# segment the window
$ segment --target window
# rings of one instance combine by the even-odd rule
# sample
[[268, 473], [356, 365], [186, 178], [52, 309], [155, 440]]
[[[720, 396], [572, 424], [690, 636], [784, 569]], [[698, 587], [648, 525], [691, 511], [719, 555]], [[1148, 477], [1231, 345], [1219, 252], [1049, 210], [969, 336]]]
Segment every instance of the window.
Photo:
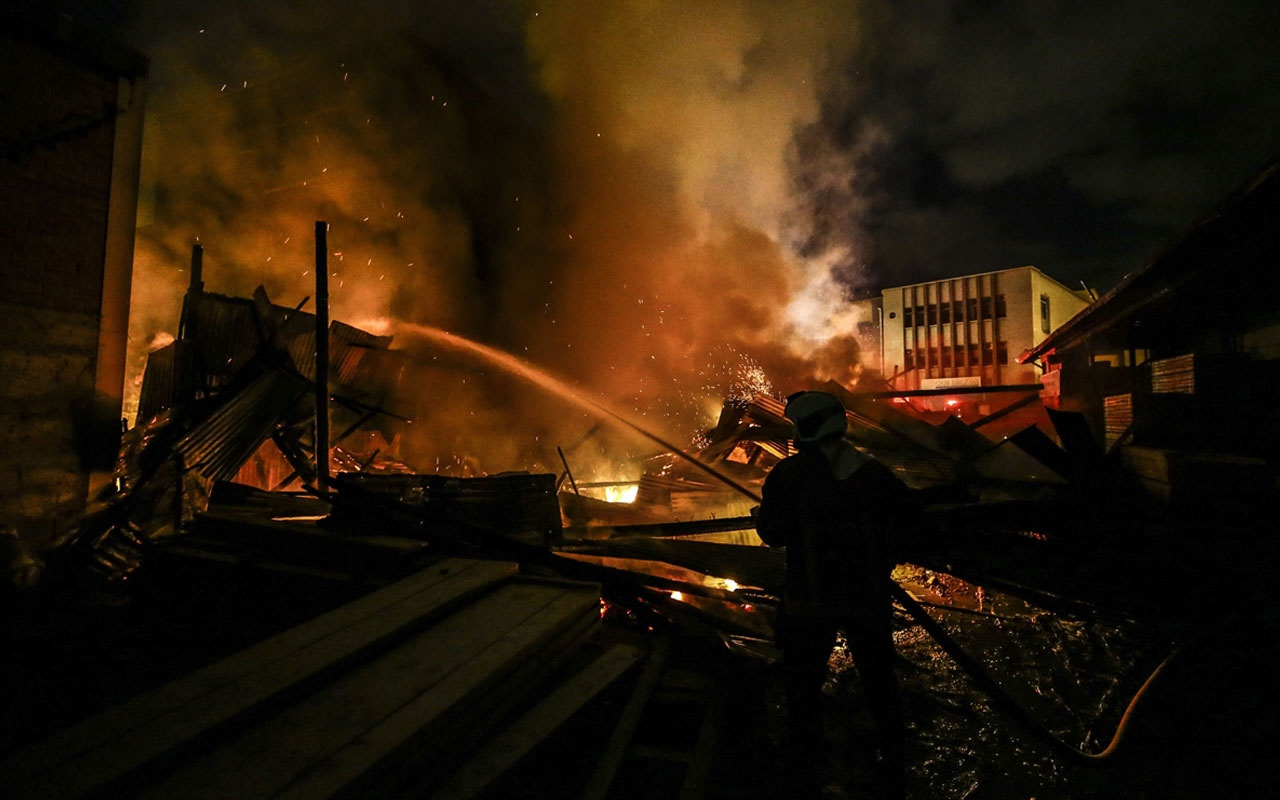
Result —
[[942, 303], [939, 308], [939, 322], [942, 324], [947, 324], [951, 322], [951, 303]]
[[1003, 293], [995, 295], [995, 317], [1002, 318], [1006, 317], [1006, 306], [1005, 297]]
[[982, 344], [982, 364], [985, 366], [993, 363], [992, 352], [992, 345], [989, 341]]
[[948, 368], [952, 366], [952, 351], [950, 347], [943, 347], [941, 350], [941, 366]]
[[992, 297], [981, 297], [981, 319], [990, 319], [992, 316]]
[[[904, 326], [909, 328], [914, 326], [913, 317], [913, 309], [907, 306], [904, 310]], [[893, 316], [891, 311], [891, 318]]]
[[967, 314], [966, 319], [971, 320], [976, 320], [978, 317], [978, 302], [976, 298], [967, 298], [966, 305]]
[[925, 308], [922, 304], [915, 306], [915, 324], [922, 327], [925, 323]]
[[1047, 334], [1051, 332], [1050, 321], [1050, 297], [1046, 294], [1040, 295], [1040, 322], [1041, 332]]
[[933, 325], [937, 324], [937, 316], [938, 308], [936, 304], [930, 304], [927, 308], [927, 321], [929, 325]]
[[908, 370], [914, 368], [914, 351], [910, 348], [906, 348], [904, 354], [904, 365]]
[[1008, 344], [1005, 340], [998, 343], [997, 358], [997, 363], [1003, 365], [1008, 364]]

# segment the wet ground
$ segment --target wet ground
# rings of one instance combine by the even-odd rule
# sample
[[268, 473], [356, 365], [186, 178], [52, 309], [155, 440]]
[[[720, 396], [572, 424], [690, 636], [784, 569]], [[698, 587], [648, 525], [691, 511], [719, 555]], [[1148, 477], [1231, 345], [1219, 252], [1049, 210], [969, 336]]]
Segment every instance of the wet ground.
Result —
[[[1039, 590], [1021, 593], [979, 586], [944, 572], [912, 567], [896, 574], [949, 637], [1001, 686], [1022, 717], [991, 697], [908, 613], [898, 611], [896, 637], [909, 740], [910, 797], [942, 800], [1027, 799], [1048, 800], [1271, 798], [1280, 790], [1280, 769], [1273, 758], [1274, 742], [1280, 741], [1280, 695], [1274, 673], [1280, 651], [1280, 615], [1269, 588], [1275, 561], [1248, 530], [1222, 531], [1214, 543], [1196, 540], [1198, 531], [1149, 531], [1165, 550], [1156, 555], [1137, 537], [1123, 547], [1089, 546], [1090, 557], [1041, 566], [1071, 573], [1042, 577]], [[677, 651], [714, 679], [729, 698], [703, 798], [794, 797], [782, 770], [783, 697], [777, 667], [706, 641], [685, 642]], [[628, 696], [625, 686], [577, 720], [499, 786], [491, 796], [577, 796]], [[874, 797], [868, 778], [874, 738], [850, 655], [838, 646], [832, 656], [826, 691], [827, 764], [824, 797]], [[675, 797], [671, 772], [655, 765], [632, 776], [609, 796], [641, 798]], [[695, 722], [671, 716], [669, 734], [678, 738]], [[1044, 587], [1075, 588], [1072, 593], [1045, 592]]]

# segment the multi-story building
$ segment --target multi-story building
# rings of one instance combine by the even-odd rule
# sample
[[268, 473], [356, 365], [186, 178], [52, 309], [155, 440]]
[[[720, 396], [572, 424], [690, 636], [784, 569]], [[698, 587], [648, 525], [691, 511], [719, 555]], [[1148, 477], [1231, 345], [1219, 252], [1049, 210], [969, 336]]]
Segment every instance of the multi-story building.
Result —
[[1092, 301], [1088, 291], [1070, 289], [1032, 266], [1027, 266], [884, 289], [880, 312], [880, 371], [893, 389], [916, 390], [989, 387], [1037, 384], [1040, 374], [1034, 365], [1017, 363], [1016, 356], [1033, 347]]

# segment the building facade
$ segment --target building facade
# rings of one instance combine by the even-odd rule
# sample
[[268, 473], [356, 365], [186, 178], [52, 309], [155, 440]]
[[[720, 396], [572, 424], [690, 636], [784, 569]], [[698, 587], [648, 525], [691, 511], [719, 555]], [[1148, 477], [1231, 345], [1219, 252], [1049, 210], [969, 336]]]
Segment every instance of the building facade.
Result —
[[20, 8], [0, 10], [0, 46], [5, 72], [0, 87], [0, 368], [0, 525], [10, 525], [37, 545], [83, 514], [92, 478], [107, 478], [119, 444], [127, 329], [138, 190], [147, 63], [145, 57], [101, 39], [55, 11]]
[[1116, 455], [1150, 495], [1179, 512], [1228, 518], [1248, 510], [1256, 520], [1274, 519], [1280, 483], [1280, 420], [1273, 409], [1280, 386], [1280, 230], [1280, 161], [1273, 161], [1252, 179], [1093, 304], [1018, 358], [1046, 369], [1045, 405], [1082, 415], [1097, 443]]
[[880, 317], [880, 371], [893, 389], [918, 390], [1026, 385], [1039, 383], [1039, 370], [1032, 364], [1018, 364], [1017, 355], [1034, 346], [1092, 302], [1085, 290], [1074, 291], [1032, 266], [1014, 268], [884, 289]]

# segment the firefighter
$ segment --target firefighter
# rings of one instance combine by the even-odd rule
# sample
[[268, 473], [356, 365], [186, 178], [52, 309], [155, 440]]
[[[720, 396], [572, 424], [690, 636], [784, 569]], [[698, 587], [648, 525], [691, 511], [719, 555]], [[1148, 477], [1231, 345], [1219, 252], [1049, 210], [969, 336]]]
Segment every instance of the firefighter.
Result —
[[884, 466], [859, 451], [843, 438], [848, 426], [845, 408], [834, 395], [809, 390], [791, 396], [786, 407], [798, 452], [778, 463], [766, 478], [756, 521], [759, 536], [769, 546], [786, 548], [786, 586], [776, 630], [786, 684], [788, 709], [788, 761], [795, 780], [812, 784], [821, 771], [824, 750], [820, 699], [828, 662], [838, 631], [842, 631], [865, 690], [865, 698], [878, 735], [877, 779], [886, 797], [902, 797], [905, 790], [904, 734], [898, 683], [893, 667], [892, 602], [888, 589], [893, 562], [890, 547], [895, 530], [907, 522], [913, 503], [911, 491]]

